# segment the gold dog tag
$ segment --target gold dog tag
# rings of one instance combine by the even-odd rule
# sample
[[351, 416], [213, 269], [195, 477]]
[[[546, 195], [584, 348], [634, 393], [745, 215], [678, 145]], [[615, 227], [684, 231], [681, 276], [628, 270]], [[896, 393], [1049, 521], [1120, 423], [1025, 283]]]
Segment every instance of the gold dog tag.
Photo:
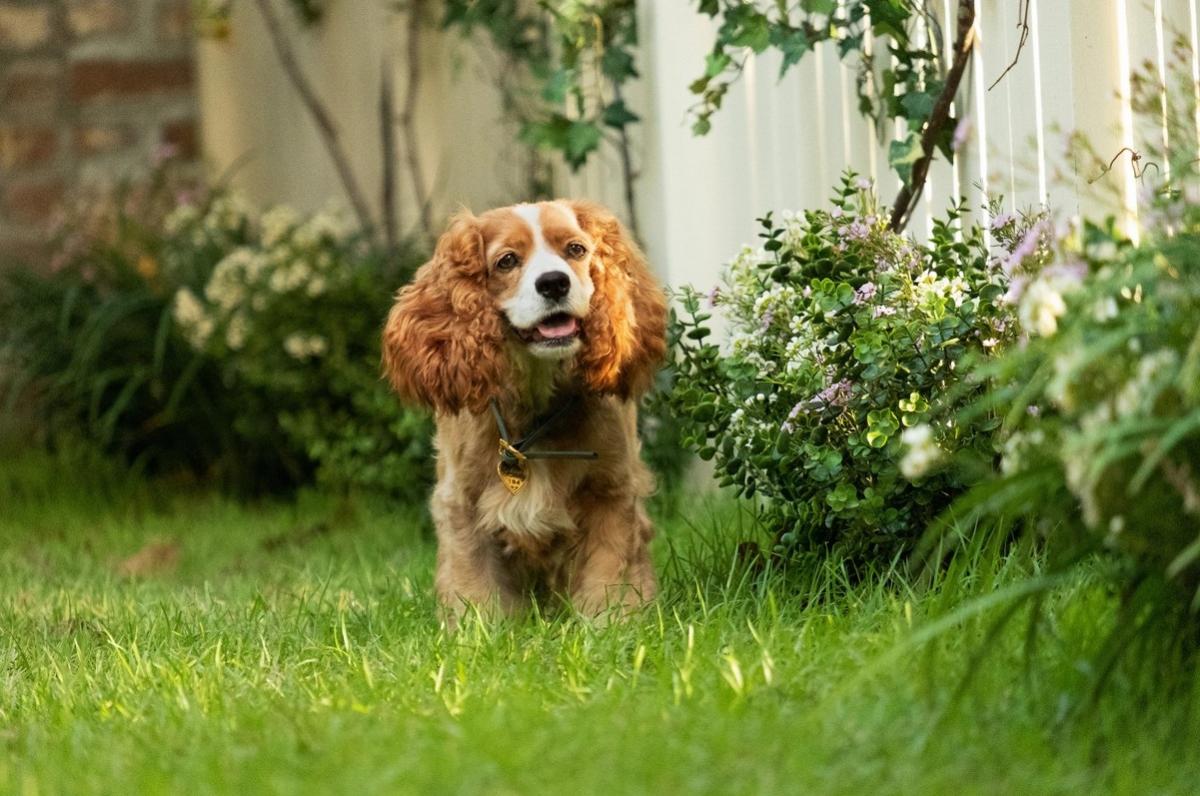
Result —
[[[524, 487], [529, 477], [529, 467], [526, 457], [504, 439], [500, 439], [499, 443], [501, 457], [496, 468], [501, 481], [511, 494], [515, 495]], [[508, 460], [504, 458], [505, 452], [515, 456], [515, 460]]]

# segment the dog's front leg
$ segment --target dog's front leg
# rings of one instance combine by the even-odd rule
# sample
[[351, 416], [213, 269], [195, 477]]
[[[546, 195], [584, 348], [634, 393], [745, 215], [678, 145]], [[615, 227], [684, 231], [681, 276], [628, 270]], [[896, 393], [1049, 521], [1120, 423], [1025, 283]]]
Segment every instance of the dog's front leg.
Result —
[[580, 526], [584, 533], [571, 578], [570, 597], [575, 608], [588, 616], [599, 617], [613, 610], [624, 614], [652, 599], [656, 592], [656, 582], [648, 548], [653, 529], [639, 501], [628, 496], [613, 496], [589, 502], [580, 517]]
[[437, 504], [435, 500], [434, 513], [438, 542], [435, 588], [447, 626], [454, 628], [465, 614], [477, 611], [487, 618], [513, 613], [517, 609], [518, 597], [496, 542], [476, 531], [471, 513], [460, 507]]

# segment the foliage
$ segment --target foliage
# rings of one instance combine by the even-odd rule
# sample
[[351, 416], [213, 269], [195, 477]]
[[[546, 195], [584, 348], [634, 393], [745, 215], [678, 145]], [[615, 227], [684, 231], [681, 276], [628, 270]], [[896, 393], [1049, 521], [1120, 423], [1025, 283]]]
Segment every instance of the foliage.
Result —
[[[904, 133], [890, 143], [889, 162], [905, 184], [909, 182], [912, 166], [922, 156], [921, 133], [942, 90], [947, 60], [939, 49], [940, 33], [920, 2], [909, 0], [802, 0], [798, 3], [766, 2], [759, 0], [699, 0], [699, 12], [722, 20], [712, 50], [707, 57], [703, 74], [691, 84], [691, 91], [700, 98], [693, 110], [693, 132], [705, 135], [730, 88], [740, 76], [749, 57], [774, 49], [781, 55], [780, 78], [821, 44], [834, 43], [842, 60], [855, 60], [858, 111], [875, 121], [881, 131], [890, 130], [892, 120], [902, 120]], [[953, 116], [940, 132], [936, 145], [948, 158], [955, 143], [956, 121]]]
[[[1173, 142], [1173, 151], [1160, 143], [1099, 157], [1081, 136], [1076, 141], [1100, 169], [1131, 168], [1143, 183], [1138, 242], [1119, 232], [1115, 221], [1077, 223], [1043, 236], [1044, 252], [1013, 285], [1024, 342], [973, 375], [996, 387], [963, 415], [995, 414], [1004, 421], [997, 440], [998, 470], [968, 493], [929, 535], [931, 557], [962, 542], [954, 527], [981, 517], [991, 518], [979, 526], [989, 534], [1006, 538], [1021, 532], [1045, 546], [1051, 575], [1071, 572], [1099, 557], [1104, 585], [1121, 598], [1115, 619], [1097, 627], [1102, 643], [1086, 657], [1095, 695], [1110, 687], [1122, 658], [1144, 668], [1161, 694], [1186, 692], [1193, 684], [1179, 673], [1193, 671], [1200, 648], [1200, 255], [1200, 175], [1189, 140], [1194, 142], [1197, 101], [1190, 75], [1191, 49], [1176, 45], [1167, 72], [1177, 83], [1164, 87], [1153, 63], [1133, 77], [1133, 105], [1156, 140]], [[1029, 636], [1036, 638], [1040, 596], [1036, 597]]]
[[[249, 493], [286, 487], [316, 478], [335, 488], [358, 486], [413, 494], [427, 469], [427, 422], [399, 407], [378, 378], [378, 328], [390, 302], [389, 287], [400, 284], [416, 263], [414, 254], [386, 257], [369, 247], [344, 222], [324, 213], [305, 220], [281, 208], [260, 218], [245, 202], [221, 189], [205, 191], [167, 176], [169, 167], [155, 173], [148, 185], [129, 188], [115, 203], [87, 202], [92, 218], [73, 217], [50, 273], [12, 269], [0, 297], [0, 345], [9, 403], [33, 394], [51, 442], [59, 444], [78, 433], [108, 451], [157, 471], [185, 469]], [[246, 281], [249, 267], [262, 279]]]
[[[282, 450], [297, 452], [298, 479], [311, 463], [320, 483], [341, 488], [352, 485], [414, 495], [429, 460], [427, 421], [419, 414], [402, 410], [379, 377], [379, 327], [392, 299], [386, 284], [398, 284], [418, 261], [412, 252], [389, 258], [373, 248], [340, 213], [322, 212], [305, 219], [286, 206], [277, 207], [257, 218], [233, 197], [222, 197], [204, 209], [185, 204], [166, 220], [170, 244], [164, 256], [164, 268], [177, 288], [172, 303], [174, 320], [194, 349], [217, 364], [225, 383], [243, 392], [243, 413], [235, 419], [234, 429], [245, 438], [282, 435]], [[236, 245], [220, 248], [223, 256], [197, 281], [191, 255], [197, 244], [206, 248], [213, 234], [237, 237]], [[280, 441], [263, 438], [262, 443], [280, 445]]]
[[[674, 406], [690, 423], [690, 439], [703, 459], [715, 459], [722, 485], [732, 485], [740, 495], [765, 497], [768, 516], [778, 530], [779, 549], [791, 551], [835, 544], [849, 554], [888, 558], [911, 542], [965, 485], [958, 474], [933, 467], [948, 450], [990, 450], [993, 420], [987, 416], [967, 425], [945, 421], [946, 413], [981, 391], [979, 384], [960, 389], [960, 367], [970, 356], [983, 357], [1007, 347], [1013, 339], [1012, 308], [1006, 300], [1012, 261], [1031, 246], [1027, 223], [1003, 217], [991, 232], [1005, 250], [993, 259], [979, 228], [958, 231], [958, 211], [936, 223], [930, 243], [923, 245], [889, 231], [878, 211], [870, 184], [849, 174], [834, 198], [832, 210], [762, 217], [761, 249], [745, 248], [728, 266], [723, 284], [704, 297], [691, 288], [682, 291], [683, 314], [672, 323], [678, 354]], [[720, 312], [729, 332], [727, 345], [712, 343], [712, 308]]]
[[634, 51], [637, 43], [636, 9], [634, 0], [541, 0], [535, 4], [516, 0], [447, 0], [442, 25], [446, 29], [457, 28], [465, 35], [482, 28], [496, 49], [521, 67], [522, 77], [506, 86], [508, 100], [521, 126], [521, 138], [528, 144], [560, 153], [573, 170], [581, 168], [609, 134], [620, 133], [639, 119], [623, 100], [622, 87], [637, 74]]
[[1066, 566], [1091, 552], [1106, 551], [1116, 564], [1108, 571], [1125, 601], [1122, 621], [1115, 626], [1096, 668], [1099, 686], [1117, 656], [1141, 643], [1141, 654], [1159, 658], [1179, 649], [1195, 651], [1200, 640], [1200, 540], [1200, 314], [1200, 180], [1193, 165], [1180, 163], [1173, 166], [1173, 181], [1157, 198], [1145, 239], [1136, 246], [1109, 225], [1088, 224], [1057, 239], [1053, 262], [1032, 275], [1023, 287], [1019, 313], [1027, 341], [979, 373], [998, 386], [975, 411], [999, 414], [1005, 420], [999, 448], [1000, 472], [973, 490], [958, 507], [959, 516], [1004, 516], [1046, 541], [1057, 567]]

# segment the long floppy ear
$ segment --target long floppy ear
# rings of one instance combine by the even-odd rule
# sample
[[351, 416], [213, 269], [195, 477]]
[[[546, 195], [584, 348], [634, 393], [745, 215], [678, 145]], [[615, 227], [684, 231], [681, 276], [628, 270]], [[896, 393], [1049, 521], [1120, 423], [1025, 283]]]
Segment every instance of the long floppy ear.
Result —
[[418, 403], [443, 413], [455, 413], [464, 409], [477, 413], [485, 411], [488, 399], [496, 395], [508, 369], [503, 351], [504, 331], [498, 311], [486, 289], [487, 270], [483, 254], [483, 241], [476, 219], [467, 212], [456, 217], [439, 240], [432, 259], [418, 270], [412, 282], [399, 291], [383, 332], [382, 347], [383, 371], [402, 400]]
[[665, 355], [667, 308], [664, 292], [652, 275], [641, 251], [615, 216], [601, 205], [585, 201], [570, 202], [581, 228], [595, 241], [590, 274], [595, 288], [587, 317], [583, 323], [585, 346], [578, 359], [582, 377], [590, 389], [627, 398], [643, 394], [652, 386], [655, 374]]

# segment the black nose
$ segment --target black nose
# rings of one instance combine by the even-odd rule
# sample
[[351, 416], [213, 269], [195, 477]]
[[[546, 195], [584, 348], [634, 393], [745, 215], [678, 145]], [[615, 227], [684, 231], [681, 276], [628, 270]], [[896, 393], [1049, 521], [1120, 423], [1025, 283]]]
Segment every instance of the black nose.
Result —
[[570, 279], [567, 273], [557, 270], [544, 273], [537, 277], [535, 284], [536, 291], [541, 295], [550, 300], [559, 300], [566, 296], [570, 289]]

